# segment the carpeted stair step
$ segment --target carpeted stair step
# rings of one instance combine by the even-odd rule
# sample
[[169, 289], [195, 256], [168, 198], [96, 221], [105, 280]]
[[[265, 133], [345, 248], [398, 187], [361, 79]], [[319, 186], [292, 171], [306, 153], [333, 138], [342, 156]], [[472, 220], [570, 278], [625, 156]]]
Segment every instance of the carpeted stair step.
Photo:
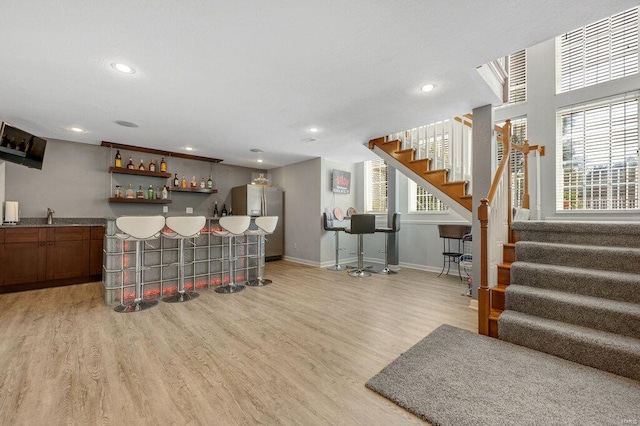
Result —
[[631, 337], [640, 338], [640, 304], [593, 297], [553, 290], [543, 289], [515, 284], [511, 284], [506, 290], [505, 299], [505, 310], [515, 311], [535, 316]]
[[640, 248], [612, 247], [547, 243], [524, 241], [519, 241], [516, 245], [516, 260], [534, 263], [565, 266], [631, 273], [640, 273]]
[[517, 232], [521, 240], [531, 241], [585, 245], [596, 245], [622, 247], [640, 248], [640, 227], [637, 222], [577, 222], [555, 221], [519, 221], [512, 224], [512, 230]]
[[640, 339], [615, 334], [560, 322], [513, 311], [505, 310], [499, 318], [499, 339], [523, 346], [606, 371], [636, 380], [640, 380]]
[[557, 290], [590, 296], [635, 303], [640, 303], [640, 274], [593, 270], [566, 266], [544, 265], [536, 263], [516, 261], [511, 266], [511, 282], [521, 285], [545, 289]]

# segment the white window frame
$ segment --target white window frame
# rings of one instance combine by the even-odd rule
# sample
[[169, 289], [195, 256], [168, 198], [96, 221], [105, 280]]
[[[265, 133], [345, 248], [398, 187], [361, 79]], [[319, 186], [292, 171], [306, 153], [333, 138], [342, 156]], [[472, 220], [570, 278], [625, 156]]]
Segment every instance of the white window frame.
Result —
[[556, 37], [556, 93], [563, 93], [631, 75], [638, 74], [638, 33], [638, 7], [636, 7]]
[[[556, 162], [556, 211], [634, 212], [638, 210], [638, 192], [640, 188], [638, 176], [638, 151], [640, 140], [639, 91], [602, 100], [583, 103], [559, 109], [557, 113]], [[576, 116], [571, 124], [570, 131], [565, 134], [564, 120], [572, 115]], [[570, 170], [569, 182], [565, 185], [565, 170]], [[572, 154], [570, 160], [564, 154], [570, 146]], [[604, 192], [604, 196], [597, 194]]]

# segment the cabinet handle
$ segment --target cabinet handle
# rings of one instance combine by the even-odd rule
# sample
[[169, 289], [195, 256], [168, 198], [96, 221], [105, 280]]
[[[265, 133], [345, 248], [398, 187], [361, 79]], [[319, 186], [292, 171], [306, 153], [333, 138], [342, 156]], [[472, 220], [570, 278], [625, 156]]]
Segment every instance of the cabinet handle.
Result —
[[49, 246], [53, 246], [55, 244], [53, 242], [49, 242], [48, 244]]
[[45, 246], [45, 242], [40, 242], [39, 245], [41, 246]]

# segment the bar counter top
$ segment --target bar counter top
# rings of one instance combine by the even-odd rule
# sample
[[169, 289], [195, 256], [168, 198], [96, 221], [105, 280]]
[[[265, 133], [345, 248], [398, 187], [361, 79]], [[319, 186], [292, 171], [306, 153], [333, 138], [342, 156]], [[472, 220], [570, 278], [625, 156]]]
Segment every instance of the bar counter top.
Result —
[[9, 229], [18, 227], [22, 228], [29, 227], [58, 227], [81, 226], [105, 226], [108, 220], [104, 218], [54, 218], [51, 225], [46, 224], [46, 218], [23, 218], [16, 224], [0, 224], [0, 229]]

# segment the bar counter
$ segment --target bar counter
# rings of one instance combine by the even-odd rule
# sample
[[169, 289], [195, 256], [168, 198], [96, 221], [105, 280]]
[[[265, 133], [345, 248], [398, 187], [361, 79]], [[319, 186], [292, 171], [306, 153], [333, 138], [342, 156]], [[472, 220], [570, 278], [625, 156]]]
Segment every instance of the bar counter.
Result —
[[[217, 286], [229, 282], [229, 265], [227, 256], [229, 239], [216, 235], [210, 231], [219, 227], [218, 218], [207, 218], [206, 224], [199, 236], [185, 240], [185, 290], [193, 290], [212, 289]], [[118, 231], [114, 219], [106, 219], [106, 230], [104, 238], [103, 276], [104, 300], [108, 306], [133, 301], [135, 294], [135, 242], [124, 241], [115, 236]], [[162, 236], [142, 243], [144, 269], [142, 273], [143, 291], [144, 298], [151, 300], [175, 294], [178, 288], [178, 240]], [[235, 239], [236, 267], [236, 284], [256, 278], [258, 261], [264, 262], [264, 258], [257, 260], [257, 245], [260, 240], [257, 236], [243, 236]], [[257, 229], [252, 218], [250, 229]]]

